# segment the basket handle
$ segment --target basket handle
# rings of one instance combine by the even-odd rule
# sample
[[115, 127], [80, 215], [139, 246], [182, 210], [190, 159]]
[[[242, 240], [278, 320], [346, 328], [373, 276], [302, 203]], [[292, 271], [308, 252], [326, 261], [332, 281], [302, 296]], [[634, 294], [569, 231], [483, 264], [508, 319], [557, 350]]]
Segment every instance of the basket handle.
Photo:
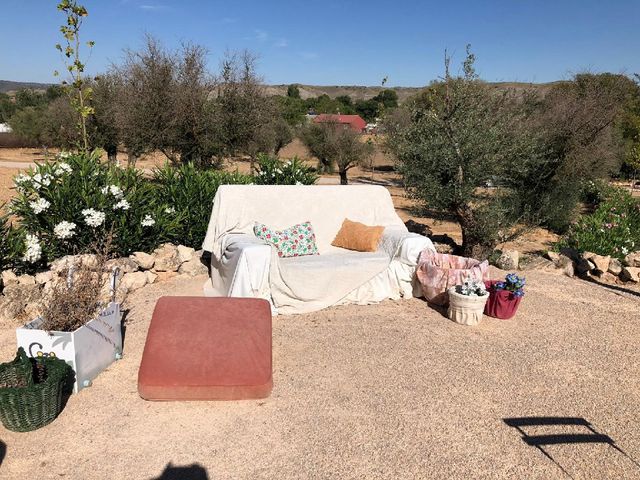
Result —
[[28, 367], [27, 384], [29, 387], [34, 385], [33, 370], [33, 365], [30, 358], [26, 353], [23, 347], [19, 347], [17, 353], [15, 361], [19, 363]]
[[19, 347], [18, 350], [16, 357], [16, 360], [18, 360], [24, 363], [30, 363], [29, 357], [27, 355], [23, 347]]

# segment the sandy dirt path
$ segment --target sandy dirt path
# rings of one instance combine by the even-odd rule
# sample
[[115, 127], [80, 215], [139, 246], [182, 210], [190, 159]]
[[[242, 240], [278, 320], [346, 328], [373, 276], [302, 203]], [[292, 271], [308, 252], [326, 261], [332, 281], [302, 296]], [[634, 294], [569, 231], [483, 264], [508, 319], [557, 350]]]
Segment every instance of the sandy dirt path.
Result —
[[[136, 391], [137, 372], [154, 302], [162, 295], [199, 294], [203, 279], [178, 278], [135, 292], [130, 299], [124, 357], [97, 378], [93, 386], [72, 397], [58, 420], [37, 432], [21, 434], [0, 430], [7, 452], [0, 468], [1, 479], [210, 479], [417, 479], [516, 478], [539, 479], [568, 478], [559, 467], [575, 478], [640, 478], [640, 423], [640, 321], [638, 292], [613, 290], [550, 272], [528, 271], [528, 291], [514, 322], [485, 318], [478, 328], [455, 325], [418, 299], [384, 302], [378, 305], [337, 307], [311, 314], [273, 318], [274, 389], [270, 398], [261, 401], [173, 403], [152, 403], [140, 399]], [[520, 433], [505, 425], [503, 418], [526, 416], [567, 416], [585, 418], [601, 433], [609, 435], [626, 454], [602, 444], [555, 445], [546, 448], [556, 463], [522, 441]], [[0, 358], [10, 358], [15, 352], [14, 324], [0, 324]], [[526, 433], [588, 433], [583, 427], [530, 427]]]

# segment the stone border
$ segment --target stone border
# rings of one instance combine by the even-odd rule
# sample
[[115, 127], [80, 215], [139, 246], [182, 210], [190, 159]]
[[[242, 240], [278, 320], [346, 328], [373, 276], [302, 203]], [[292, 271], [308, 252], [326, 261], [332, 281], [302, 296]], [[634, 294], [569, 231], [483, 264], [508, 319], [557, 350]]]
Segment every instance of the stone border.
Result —
[[[116, 295], [117, 302], [123, 303], [129, 293], [150, 284], [166, 281], [178, 275], [196, 276], [208, 273], [207, 265], [202, 261], [202, 252], [187, 246], [165, 243], [151, 253], [135, 252], [128, 257], [123, 257], [109, 260], [106, 265], [110, 270], [118, 266], [120, 274]], [[31, 275], [17, 275], [11, 269], [0, 272], [0, 317], [30, 319], [36, 314], [39, 302], [44, 294], [51, 286], [58, 273], [69, 265], [81, 262], [89, 265], [95, 260], [95, 256], [89, 254], [66, 256], [51, 262], [50, 270]], [[110, 286], [107, 280], [101, 293], [104, 300], [108, 300], [110, 296]]]

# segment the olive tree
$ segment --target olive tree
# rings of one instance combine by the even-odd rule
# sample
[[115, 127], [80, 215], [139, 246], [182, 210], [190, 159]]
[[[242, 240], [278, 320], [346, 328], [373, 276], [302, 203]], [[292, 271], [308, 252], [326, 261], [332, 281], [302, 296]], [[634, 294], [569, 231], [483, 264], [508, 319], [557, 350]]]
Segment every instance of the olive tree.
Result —
[[[478, 77], [474, 69], [475, 58], [467, 46], [467, 55], [462, 67], [463, 74], [455, 77], [449, 72], [450, 57], [445, 56], [445, 75], [442, 81], [431, 85], [410, 107], [410, 119], [390, 132], [388, 146], [396, 156], [409, 194], [425, 209], [436, 215], [457, 219], [462, 231], [462, 254], [484, 260], [507, 235], [515, 234], [513, 227], [525, 219], [523, 212], [515, 212], [511, 205], [518, 192], [511, 188], [513, 176], [536, 166], [540, 160], [538, 142], [523, 129], [526, 112], [521, 102], [507, 91], [499, 93], [491, 90]], [[496, 189], [487, 189], [487, 185], [498, 185]]]
[[333, 122], [325, 122], [308, 125], [302, 132], [302, 140], [313, 155], [318, 158], [320, 170], [329, 171], [336, 167], [340, 176], [340, 182], [343, 186], [348, 184], [348, 171], [354, 167], [363, 164], [372, 157], [374, 146], [369, 142], [363, 142], [361, 135], [347, 126]]
[[217, 141], [224, 155], [228, 157], [236, 157], [242, 155], [250, 155], [252, 170], [255, 156], [260, 152], [267, 153], [276, 150], [290, 142], [292, 138], [290, 127], [283, 120], [277, 100], [267, 96], [261, 78], [257, 72], [257, 58], [247, 50], [240, 52], [227, 52], [221, 63], [219, 72], [216, 76], [215, 97], [212, 101], [213, 125]]

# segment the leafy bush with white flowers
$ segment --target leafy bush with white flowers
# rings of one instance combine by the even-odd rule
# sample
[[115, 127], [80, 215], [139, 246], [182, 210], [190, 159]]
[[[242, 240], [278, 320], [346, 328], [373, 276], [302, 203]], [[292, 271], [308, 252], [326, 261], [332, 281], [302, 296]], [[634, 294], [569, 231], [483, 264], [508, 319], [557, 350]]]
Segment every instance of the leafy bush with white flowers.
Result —
[[568, 247], [582, 252], [587, 251], [602, 255], [608, 255], [620, 259], [624, 258], [627, 254], [640, 249], [640, 201], [634, 198], [626, 191], [618, 188], [608, 192], [608, 197], [601, 202], [592, 214], [582, 216], [578, 221], [571, 226], [569, 231], [558, 244], [557, 248]]
[[285, 161], [279, 159], [275, 157], [264, 154], [260, 154], [257, 158], [258, 162], [255, 178], [255, 183], [262, 185], [311, 185], [315, 183], [318, 177], [314, 169], [305, 165], [303, 162], [296, 157]]
[[150, 251], [158, 245], [173, 238], [180, 224], [180, 217], [166, 213], [163, 204], [158, 201], [157, 187], [133, 168], [124, 169], [100, 163], [98, 154], [74, 154], [62, 153], [55, 161], [39, 164], [28, 173], [22, 173], [15, 177], [15, 187], [18, 194], [10, 204], [10, 210], [19, 220], [17, 230], [23, 241], [13, 252], [14, 263], [25, 270], [33, 270], [60, 256], [81, 252], [102, 241], [111, 232], [114, 254], [127, 255], [136, 250]]
[[[253, 178], [247, 175], [210, 170], [197, 169], [193, 164], [185, 164], [178, 167], [166, 166], [154, 172], [154, 179], [157, 186], [157, 194], [162, 211], [165, 216], [179, 218], [179, 226], [172, 231], [173, 240], [184, 245], [199, 249], [204, 239], [210, 218], [213, 199], [219, 186], [225, 184], [249, 184], [253, 182]], [[148, 218], [144, 223], [150, 223], [154, 219]]]

